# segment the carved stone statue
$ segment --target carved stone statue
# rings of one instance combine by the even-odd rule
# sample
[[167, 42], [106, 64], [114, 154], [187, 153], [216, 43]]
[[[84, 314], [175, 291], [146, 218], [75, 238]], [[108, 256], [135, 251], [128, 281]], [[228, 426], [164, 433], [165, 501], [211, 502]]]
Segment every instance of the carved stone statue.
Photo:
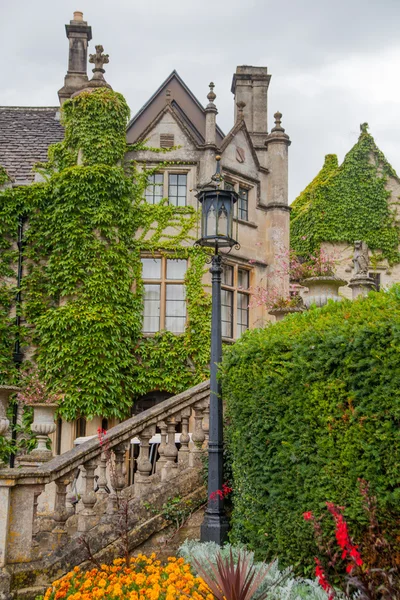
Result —
[[104, 50], [102, 45], [95, 45], [96, 53], [89, 55], [89, 62], [95, 65], [95, 67], [93, 70], [94, 73], [99, 71], [103, 73], [105, 72], [103, 68], [104, 64], [109, 64], [109, 54], [103, 54]]
[[362, 241], [354, 241], [354, 254], [353, 261], [355, 272], [355, 277], [368, 277], [369, 258], [368, 251], [368, 247], [366, 243]]

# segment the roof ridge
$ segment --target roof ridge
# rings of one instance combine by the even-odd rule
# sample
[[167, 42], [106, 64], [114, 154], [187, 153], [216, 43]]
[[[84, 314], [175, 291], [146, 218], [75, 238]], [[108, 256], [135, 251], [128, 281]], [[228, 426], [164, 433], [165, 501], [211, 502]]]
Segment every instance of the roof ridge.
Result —
[[26, 110], [26, 109], [42, 111], [40, 110], [56, 110], [60, 108], [60, 106], [45, 106], [41, 107], [33, 106], [0, 106], [0, 110], [8, 109], [8, 110], [12, 109], [13, 110]]

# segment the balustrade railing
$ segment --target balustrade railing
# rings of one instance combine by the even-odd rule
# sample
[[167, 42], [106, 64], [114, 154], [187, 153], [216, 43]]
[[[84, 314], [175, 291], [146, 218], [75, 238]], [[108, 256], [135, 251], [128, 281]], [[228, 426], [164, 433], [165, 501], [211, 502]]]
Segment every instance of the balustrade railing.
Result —
[[[86, 533], [104, 518], [108, 518], [118, 510], [118, 498], [127, 486], [126, 460], [127, 450], [133, 438], [141, 440], [131, 496], [138, 498], [145, 497], [153, 481], [169, 482], [184, 468], [201, 466], [201, 452], [206, 436], [203, 426], [203, 418], [209, 406], [209, 382], [204, 382], [149, 409], [119, 424], [108, 431], [102, 442], [96, 438], [90, 439], [69, 451], [38, 467], [16, 469], [0, 468], [0, 568], [17, 563], [23, 563], [32, 561], [32, 550], [36, 527], [38, 499], [43, 492], [48, 493], [53, 489], [54, 501], [54, 510], [50, 516], [53, 520], [59, 543], [65, 543], [69, 518], [76, 512], [77, 523], [75, 527], [79, 535]], [[158, 427], [161, 441], [158, 447], [158, 458], [155, 467], [150, 460], [150, 441]], [[79, 470], [82, 478], [80, 499], [71, 487]], [[175, 439], [177, 423], [181, 425], [178, 451]], [[194, 420], [194, 430], [190, 433], [190, 425]]]

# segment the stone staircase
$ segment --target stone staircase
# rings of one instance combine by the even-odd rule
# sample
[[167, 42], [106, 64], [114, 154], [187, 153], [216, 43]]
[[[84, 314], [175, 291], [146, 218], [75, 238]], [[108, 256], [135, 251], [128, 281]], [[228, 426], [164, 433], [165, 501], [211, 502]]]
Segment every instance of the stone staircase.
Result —
[[[163, 512], [163, 507], [168, 499], [179, 498], [185, 506], [197, 507], [206, 496], [202, 478], [202, 458], [207, 441], [206, 416], [209, 405], [209, 382], [204, 382], [147, 410], [109, 430], [102, 440], [94, 438], [36, 468], [0, 469], [0, 600], [23, 599], [32, 600], [51, 583], [79, 564], [84, 568], [94, 561], [109, 563], [117, 556], [150, 544], [153, 537], [159, 542], [159, 533], [170, 525]], [[126, 457], [132, 438], [139, 438], [140, 444], [137, 466], [132, 486], [127, 484]], [[150, 459], [150, 441], [157, 428], [162, 432], [155, 468]], [[79, 500], [71, 503], [73, 496], [71, 484], [75, 477], [79, 469], [83, 485]], [[175, 441], [176, 427], [179, 422], [181, 428], [179, 452]]]

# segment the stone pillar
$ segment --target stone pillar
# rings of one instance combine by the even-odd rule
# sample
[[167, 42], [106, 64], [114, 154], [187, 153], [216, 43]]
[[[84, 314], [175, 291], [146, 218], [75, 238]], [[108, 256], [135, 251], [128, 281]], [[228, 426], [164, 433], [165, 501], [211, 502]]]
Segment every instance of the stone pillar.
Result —
[[165, 448], [164, 455], [166, 459], [166, 462], [161, 472], [161, 481], [168, 481], [172, 478], [176, 476], [177, 472], [177, 463], [175, 462], [178, 455], [178, 451], [176, 447], [175, 440], [175, 432], [176, 422], [175, 417], [170, 417], [166, 419], [167, 424], [168, 432], [167, 444]]
[[84, 508], [79, 512], [78, 519], [78, 532], [83, 533], [89, 531], [98, 521], [98, 517], [93, 509], [97, 499], [94, 490], [94, 473], [97, 467], [97, 459], [92, 459], [84, 463], [85, 473], [86, 471], [85, 486], [82, 496], [82, 501]]
[[234, 95], [235, 115], [235, 123], [238, 119], [238, 111], [242, 105], [244, 111], [243, 115], [245, 123], [255, 147], [262, 147], [267, 137], [268, 127], [268, 89], [271, 77], [268, 73], [268, 67], [249, 66], [246, 65], [242, 66], [238, 66], [233, 77], [231, 90]]
[[202, 447], [205, 439], [205, 435], [204, 431], [202, 427], [203, 415], [204, 407], [200, 404], [196, 404], [194, 407], [194, 411], [195, 429], [192, 435], [192, 442], [194, 443], [194, 447], [190, 454], [190, 459], [189, 463], [190, 467], [202, 467], [201, 457], [203, 452]]
[[69, 41], [68, 70], [64, 81], [64, 85], [58, 92], [60, 103], [62, 105], [64, 101], [72, 96], [72, 94], [86, 87], [88, 82], [87, 69], [87, 62], [88, 44], [92, 37], [91, 27], [83, 19], [83, 14], [76, 10], [69, 25], [66, 25], [66, 34]]
[[190, 437], [188, 431], [189, 425], [190, 409], [187, 409], [182, 412], [181, 420], [182, 418], [182, 432], [180, 436], [180, 441], [181, 447], [178, 453], [178, 464], [185, 467], [189, 466], [189, 447]]
[[158, 423], [161, 434], [160, 433], [161, 441], [158, 450], [159, 458], [156, 464], [156, 471], [157, 473], [161, 471], [163, 467], [166, 462], [166, 459], [164, 455], [166, 445], [167, 435], [167, 426], [164, 420]]
[[268, 285], [278, 290], [279, 295], [287, 297], [289, 293], [289, 275], [282, 271], [282, 259], [287, 263], [290, 246], [289, 236], [290, 232], [290, 208], [288, 204], [288, 148], [291, 143], [289, 138], [281, 124], [282, 114], [278, 112], [274, 114], [275, 126], [267, 137], [265, 144], [267, 151], [269, 172], [267, 176], [266, 197], [261, 198], [261, 204], [267, 212], [266, 217], [267, 222], [266, 259], [268, 266]]
[[127, 442], [123, 442], [113, 448], [114, 458], [114, 462], [111, 462], [110, 466], [111, 472], [111, 483], [114, 491], [110, 495], [108, 504], [107, 513], [110, 514], [117, 511], [119, 507], [119, 493], [125, 488], [126, 482], [125, 458], [128, 444]]
[[154, 434], [154, 427], [148, 427], [139, 434], [140, 444], [139, 456], [137, 463], [137, 472], [135, 475], [134, 489], [135, 487], [135, 496], [140, 497], [147, 493], [151, 481], [150, 477], [152, 469], [152, 465], [149, 458], [150, 448], [150, 440]]
[[348, 285], [352, 291], [352, 299], [355, 300], [359, 297], [364, 297], [368, 295], [370, 291], [376, 290], [376, 285], [374, 280], [368, 276], [362, 275], [357, 276], [357, 275], [351, 279]]
[[[5, 558], [7, 564], [29, 562], [31, 559], [35, 512], [36, 497], [44, 490], [44, 484], [19, 484], [12, 488], [11, 493], [9, 509], [8, 535], [7, 554]], [[0, 480], [0, 491], [3, 483]]]
[[218, 113], [214, 100], [216, 99], [216, 95], [214, 92], [214, 82], [209, 83], [210, 91], [207, 96], [209, 102], [205, 110], [206, 117], [205, 136], [205, 148], [201, 159], [200, 170], [200, 183], [203, 185], [211, 181], [211, 178], [215, 171], [215, 156], [217, 152], [216, 137], [216, 116]]

